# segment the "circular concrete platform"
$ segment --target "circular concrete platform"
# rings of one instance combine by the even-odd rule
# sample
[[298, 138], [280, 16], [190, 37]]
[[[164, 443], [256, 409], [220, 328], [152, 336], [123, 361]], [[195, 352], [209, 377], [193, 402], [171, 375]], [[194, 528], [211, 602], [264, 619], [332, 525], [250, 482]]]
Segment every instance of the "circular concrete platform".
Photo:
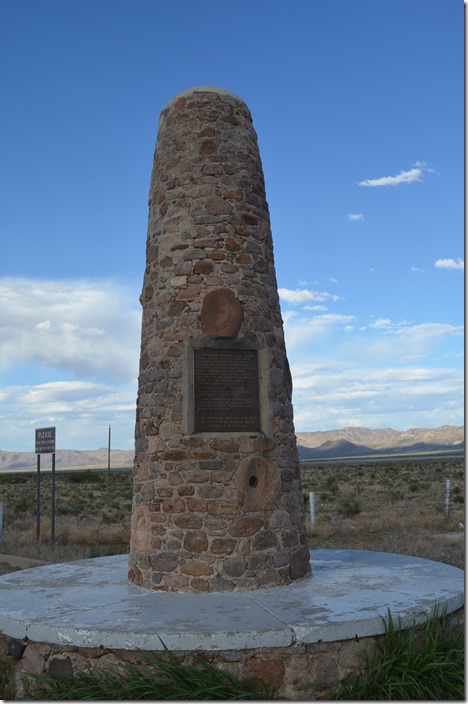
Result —
[[383, 619], [389, 612], [404, 626], [423, 622], [436, 611], [452, 613], [464, 604], [464, 572], [452, 566], [420, 558], [379, 552], [338, 550], [313, 550], [311, 554], [313, 576], [291, 585], [248, 592], [174, 593], [150, 591], [129, 584], [127, 580], [127, 555], [91, 559], [68, 563], [60, 563], [0, 576], [0, 633], [18, 639], [28, 638], [32, 641], [96, 648], [161, 650], [165, 646], [171, 650], [237, 650], [249, 648], [272, 648], [358, 638], [384, 633]]

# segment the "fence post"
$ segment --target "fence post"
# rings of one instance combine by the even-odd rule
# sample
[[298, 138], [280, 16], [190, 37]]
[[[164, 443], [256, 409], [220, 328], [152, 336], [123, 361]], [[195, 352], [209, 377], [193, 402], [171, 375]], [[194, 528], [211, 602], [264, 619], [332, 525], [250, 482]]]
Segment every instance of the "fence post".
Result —
[[446, 478], [445, 483], [445, 518], [448, 518], [450, 513], [451, 491], [451, 480]]
[[0, 502], [0, 546], [3, 546], [3, 512], [4, 506], [3, 502]]
[[310, 518], [312, 526], [315, 527], [316, 523], [316, 513], [315, 496], [315, 492], [309, 492], [309, 498], [310, 514]]

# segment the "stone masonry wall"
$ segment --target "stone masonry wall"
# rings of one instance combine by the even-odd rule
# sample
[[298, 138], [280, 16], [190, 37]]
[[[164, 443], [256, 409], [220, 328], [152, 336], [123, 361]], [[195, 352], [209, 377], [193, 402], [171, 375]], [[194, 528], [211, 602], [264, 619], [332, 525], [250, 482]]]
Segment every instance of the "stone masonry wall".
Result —
[[[242, 680], [254, 678], [264, 685], [276, 688], [276, 693], [279, 698], [293, 701], [330, 699], [331, 691], [339, 685], [353, 682], [364, 670], [364, 654], [375, 655], [384, 636], [376, 636], [277, 648], [190, 652], [172, 651], [179, 663], [195, 665], [202, 659]], [[10, 662], [10, 679], [17, 699], [23, 698], [23, 678], [26, 673], [40, 674], [47, 673], [59, 678], [68, 678], [81, 671], [93, 668], [118, 669], [119, 665], [130, 662], [142, 666], [146, 662], [136, 650], [116, 650], [105, 648], [91, 648], [34, 642], [26, 638], [21, 640], [0, 634], [0, 664]], [[464, 622], [464, 608], [451, 613], [451, 629]], [[164, 658], [162, 651], [152, 651], [152, 655], [158, 658]]]
[[[185, 664], [197, 664], [201, 658], [230, 673], [239, 679], [257, 678], [260, 683], [277, 689], [278, 696], [291, 700], [310, 700], [330, 697], [327, 692], [342, 682], [349, 682], [356, 678], [363, 667], [362, 655], [366, 652], [371, 652], [380, 637], [369, 637], [363, 639], [278, 648], [209, 652], [172, 652], [178, 661]], [[17, 699], [22, 699], [24, 694], [23, 679], [27, 673], [38, 674], [47, 673], [59, 678], [68, 678], [81, 671], [97, 668], [118, 670], [119, 665], [129, 662], [136, 665], [146, 664], [137, 651], [67, 646], [13, 639], [0, 634], [0, 657], [6, 657], [11, 663], [11, 682]], [[302, 687], [311, 684], [315, 686], [313, 691]], [[156, 657], [164, 657], [159, 651], [151, 653]]]
[[[291, 379], [286, 353], [273, 256], [273, 248], [262, 168], [250, 112], [243, 101], [224, 90], [198, 87], [175, 97], [161, 114], [150, 189], [146, 268], [141, 299], [143, 310], [140, 369], [135, 440], [134, 495], [129, 572], [129, 581], [145, 588], [179, 591], [244, 590], [282, 585], [308, 575], [310, 571], [291, 397]], [[255, 350], [258, 358], [260, 421], [252, 431], [197, 432], [194, 406], [193, 359], [196, 350]]]

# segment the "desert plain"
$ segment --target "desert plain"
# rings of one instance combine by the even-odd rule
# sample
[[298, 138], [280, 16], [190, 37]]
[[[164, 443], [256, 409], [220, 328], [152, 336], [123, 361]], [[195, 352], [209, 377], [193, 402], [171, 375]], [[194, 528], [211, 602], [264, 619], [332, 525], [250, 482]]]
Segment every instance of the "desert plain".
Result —
[[[410, 456], [301, 461], [302, 486], [309, 544], [310, 549], [344, 549], [371, 550], [414, 555], [464, 568], [464, 461], [462, 455], [436, 454]], [[127, 553], [129, 549], [132, 491], [132, 468], [120, 468], [109, 471], [101, 469], [56, 470], [55, 496], [54, 541], [52, 545], [51, 512], [52, 476], [50, 471], [42, 471], [40, 482], [40, 529], [38, 537], [36, 504], [37, 490], [37, 475], [35, 471], [0, 471], [0, 500], [3, 504], [3, 528], [1, 537], [0, 558], [4, 570], [10, 569], [8, 555], [50, 562], [68, 561], [106, 555]], [[315, 516], [311, 516], [309, 500], [312, 492], [315, 503]], [[450, 480], [450, 502], [446, 496], [447, 480]]]

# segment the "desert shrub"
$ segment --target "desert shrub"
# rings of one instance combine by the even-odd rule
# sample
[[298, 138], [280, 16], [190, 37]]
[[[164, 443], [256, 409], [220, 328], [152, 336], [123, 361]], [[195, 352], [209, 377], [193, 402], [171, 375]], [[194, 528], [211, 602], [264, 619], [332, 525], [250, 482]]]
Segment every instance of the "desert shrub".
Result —
[[322, 501], [327, 502], [331, 501], [332, 497], [332, 495], [330, 492], [324, 491], [319, 494], [319, 499]]
[[29, 477], [27, 475], [19, 474], [15, 475], [11, 474], [4, 474], [0, 476], [0, 485], [23, 484], [27, 483], [29, 481]]
[[361, 512], [362, 509], [361, 504], [355, 492], [350, 492], [341, 499], [338, 505], [338, 513], [347, 517], [357, 515]]
[[67, 479], [72, 483], [101, 483], [104, 481], [103, 477], [100, 473], [94, 472], [89, 469], [85, 471], [71, 472], [67, 475]]
[[325, 484], [327, 489], [334, 495], [336, 495], [339, 489], [338, 477], [337, 477], [333, 475], [328, 477], [327, 478]]
[[31, 507], [31, 503], [28, 499], [28, 498], [24, 496], [17, 498], [14, 502], [12, 506], [13, 510], [17, 512], [25, 512], [29, 511]]
[[129, 553], [129, 543], [125, 544], [121, 544], [108, 546], [104, 548], [99, 549], [95, 548], [90, 549], [87, 554], [87, 558], [91, 558], [113, 556], [125, 554]]
[[419, 491], [420, 487], [420, 485], [417, 481], [413, 481], [409, 483], [408, 487], [410, 491], [414, 493], [415, 492]]

